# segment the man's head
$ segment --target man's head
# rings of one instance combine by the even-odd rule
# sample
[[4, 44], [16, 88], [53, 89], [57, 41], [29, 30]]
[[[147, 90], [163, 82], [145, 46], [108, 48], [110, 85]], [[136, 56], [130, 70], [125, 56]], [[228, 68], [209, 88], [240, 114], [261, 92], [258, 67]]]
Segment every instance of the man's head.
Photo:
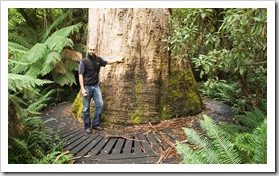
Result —
[[94, 56], [95, 54], [95, 50], [96, 52], [95, 46], [91, 45], [89, 45], [88, 48], [87, 52], [90, 56]]

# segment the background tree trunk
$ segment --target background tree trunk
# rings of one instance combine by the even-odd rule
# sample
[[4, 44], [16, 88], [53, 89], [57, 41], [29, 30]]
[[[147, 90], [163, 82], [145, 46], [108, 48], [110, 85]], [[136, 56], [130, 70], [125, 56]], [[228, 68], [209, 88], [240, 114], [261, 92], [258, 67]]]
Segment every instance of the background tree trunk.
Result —
[[[108, 65], [100, 70], [100, 85], [102, 90], [105, 106], [103, 119], [110, 122], [125, 124], [135, 123], [157, 122], [170, 116], [196, 114], [202, 110], [203, 105], [200, 98], [191, 69], [186, 70], [186, 73], [190, 73], [187, 78], [192, 83], [185, 87], [186, 81], [182, 84], [172, 85], [174, 89], [178, 88], [177, 92], [182, 91], [178, 98], [185, 100], [185, 91], [193, 89], [194, 95], [192, 97], [198, 97], [193, 110], [189, 113], [179, 113], [185, 111], [185, 103], [178, 107], [183, 109], [173, 108], [174, 102], [164, 102], [171, 101], [169, 92], [173, 91], [169, 86], [170, 61], [169, 54], [166, 48], [166, 43], [161, 40], [167, 38], [170, 27], [169, 20], [170, 14], [168, 9], [157, 9], [153, 8], [143, 9], [133, 8], [125, 9], [114, 9], [89, 9], [89, 22], [88, 45], [95, 45], [97, 50], [96, 54], [106, 60], [111, 61], [125, 57], [125, 63]], [[191, 97], [187, 97], [187, 105], [191, 104]]]

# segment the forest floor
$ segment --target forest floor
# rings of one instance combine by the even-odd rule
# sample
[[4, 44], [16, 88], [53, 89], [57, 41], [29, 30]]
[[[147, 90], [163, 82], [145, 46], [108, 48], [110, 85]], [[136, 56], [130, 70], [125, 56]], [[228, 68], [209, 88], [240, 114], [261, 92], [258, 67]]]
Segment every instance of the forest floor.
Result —
[[[161, 131], [170, 130], [175, 134], [176, 140], [182, 143], [187, 143], [188, 141], [184, 132], [182, 128], [192, 128], [196, 130], [201, 133], [202, 132], [199, 124], [199, 120], [203, 119], [203, 115], [205, 114], [207, 115], [217, 122], [223, 121], [229, 123], [235, 123], [234, 115], [230, 107], [224, 103], [213, 100], [207, 98], [203, 98], [203, 100], [205, 107], [201, 113], [194, 116], [191, 116], [175, 118], [163, 121], [157, 124], [145, 124], [129, 126], [113, 126], [115, 125], [104, 126], [105, 130], [102, 132], [106, 137], [110, 137], [109, 133], [110, 134], [132, 134], [130, 133], [138, 134], [142, 133], [147, 134], [155, 132], [160, 133]], [[72, 102], [65, 102], [49, 108], [42, 113], [51, 113], [54, 117], [69, 116], [75, 120], [79, 121], [82, 126], [84, 120], [75, 118], [75, 116], [72, 112], [71, 107], [72, 109]], [[162, 151], [164, 150], [156, 151], [154, 152], [159, 153], [160, 157], [166, 159], [172, 158], [176, 158], [178, 163], [180, 160], [179, 154], [175, 151], [175, 143], [171, 142], [163, 136], [164, 141], [161, 142], [169, 146], [168, 150]]]

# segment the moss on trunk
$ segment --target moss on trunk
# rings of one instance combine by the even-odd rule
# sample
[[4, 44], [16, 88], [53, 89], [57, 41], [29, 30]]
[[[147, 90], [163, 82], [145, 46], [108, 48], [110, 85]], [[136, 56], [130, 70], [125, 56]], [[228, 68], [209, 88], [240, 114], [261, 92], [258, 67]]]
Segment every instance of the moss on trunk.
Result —
[[183, 70], [176, 70], [172, 72], [171, 73], [169, 79], [169, 84], [167, 88], [166, 89], [168, 90], [162, 90], [165, 92], [161, 92], [162, 96], [160, 103], [161, 120], [168, 119], [168, 118], [195, 115], [199, 113], [203, 110], [204, 106], [200, 95], [198, 91], [198, 88], [194, 78], [192, 72], [187, 72]]

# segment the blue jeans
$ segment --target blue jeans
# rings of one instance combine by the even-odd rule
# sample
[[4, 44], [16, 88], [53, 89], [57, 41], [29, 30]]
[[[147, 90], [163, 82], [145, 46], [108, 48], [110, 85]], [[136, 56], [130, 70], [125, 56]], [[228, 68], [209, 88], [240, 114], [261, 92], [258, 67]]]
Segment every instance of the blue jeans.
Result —
[[91, 99], [92, 97], [94, 101], [96, 106], [94, 117], [92, 121], [92, 127], [98, 126], [100, 123], [102, 113], [103, 109], [103, 101], [101, 91], [99, 85], [97, 84], [98, 85], [90, 86], [85, 86], [85, 88], [87, 92], [87, 96], [82, 96], [83, 110], [84, 125], [85, 129], [90, 128], [91, 128], [90, 113], [90, 105]]

